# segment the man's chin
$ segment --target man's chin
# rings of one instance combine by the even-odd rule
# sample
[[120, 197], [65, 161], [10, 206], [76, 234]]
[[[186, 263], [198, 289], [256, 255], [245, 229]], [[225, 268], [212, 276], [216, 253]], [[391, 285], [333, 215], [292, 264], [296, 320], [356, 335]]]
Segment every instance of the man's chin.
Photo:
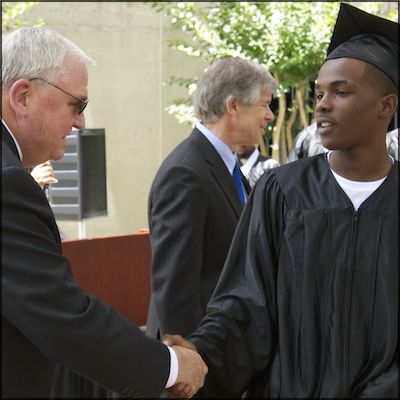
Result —
[[57, 152], [52, 153], [50, 158], [48, 159], [51, 160], [55, 161], [63, 158], [64, 157], [65, 149], [61, 150]]
[[321, 139], [321, 144], [325, 149], [330, 150], [337, 150], [339, 149], [338, 145], [331, 141]]

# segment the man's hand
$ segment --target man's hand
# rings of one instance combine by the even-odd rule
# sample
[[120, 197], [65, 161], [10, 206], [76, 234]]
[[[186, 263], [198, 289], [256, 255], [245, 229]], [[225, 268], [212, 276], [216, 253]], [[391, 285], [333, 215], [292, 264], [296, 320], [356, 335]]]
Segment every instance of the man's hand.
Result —
[[42, 188], [46, 185], [54, 183], [57, 183], [58, 181], [55, 177], [53, 168], [50, 162], [51, 161], [47, 161], [34, 167], [30, 173], [35, 180]]
[[170, 346], [180, 346], [194, 351], [197, 352], [197, 350], [195, 346], [190, 342], [179, 335], [171, 335], [167, 334], [163, 336], [162, 340], [165, 345]]
[[173, 347], [178, 359], [179, 369], [175, 385], [166, 390], [168, 394], [174, 397], [178, 397], [191, 398], [204, 384], [205, 375], [207, 374], [208, 369], [201, 357], [196, 351], [195, 347], [189, 342], [178, 335], [168, 335], [163, 338], [163, 343]]

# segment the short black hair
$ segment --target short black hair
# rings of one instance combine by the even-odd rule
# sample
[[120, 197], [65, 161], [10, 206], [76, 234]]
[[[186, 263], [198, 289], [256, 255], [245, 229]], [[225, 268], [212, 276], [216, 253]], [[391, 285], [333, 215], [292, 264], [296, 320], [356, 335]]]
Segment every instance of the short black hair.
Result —
[[399, 95], [397, 87], [390, 77], [379, 69], [371, 64], [365, 61], [364, 75], [367, 79], [372, 81], [382, 93], [383, 95], [394, 94], [397, 96]]

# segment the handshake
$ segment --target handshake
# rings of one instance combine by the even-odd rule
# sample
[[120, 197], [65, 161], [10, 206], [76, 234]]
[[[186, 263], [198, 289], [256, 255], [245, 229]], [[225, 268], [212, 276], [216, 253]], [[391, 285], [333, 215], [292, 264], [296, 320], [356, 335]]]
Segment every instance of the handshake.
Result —
[[197, 350], [193, 344], [178, 335], [165, 335], [163, 338], [163, 343], [172, 347], [176, 354], [178, 359], [179, 369], [175, 385], [165, 390], [167, 393], [173, 397], [191, 398], [204, 384], [205, 376], [208, 372], [208, 369], [201, 357], [197, 352]]

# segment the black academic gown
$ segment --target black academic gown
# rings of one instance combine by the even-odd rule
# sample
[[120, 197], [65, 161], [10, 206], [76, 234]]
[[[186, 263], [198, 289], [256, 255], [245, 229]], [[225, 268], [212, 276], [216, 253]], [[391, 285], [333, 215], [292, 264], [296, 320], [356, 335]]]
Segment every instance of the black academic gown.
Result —
[[398, 274], [398, 161], [392, 168], [384, 183], [356, 210], [331, 173], [325, 153], [270, 170], [258, 182], [249, 200], [235, 235], [219, 282], [208, 307], [208, 313], [195, 333], [189, 337], [203, 356], [209, 368], [206, 382], [214, 381], [213, 387], [219, 388], [215, 396], [238, 396], [245, 391], [252, 397], [280, 398], [347, 397], [398, 397], [398, 299], [399, 295]]

